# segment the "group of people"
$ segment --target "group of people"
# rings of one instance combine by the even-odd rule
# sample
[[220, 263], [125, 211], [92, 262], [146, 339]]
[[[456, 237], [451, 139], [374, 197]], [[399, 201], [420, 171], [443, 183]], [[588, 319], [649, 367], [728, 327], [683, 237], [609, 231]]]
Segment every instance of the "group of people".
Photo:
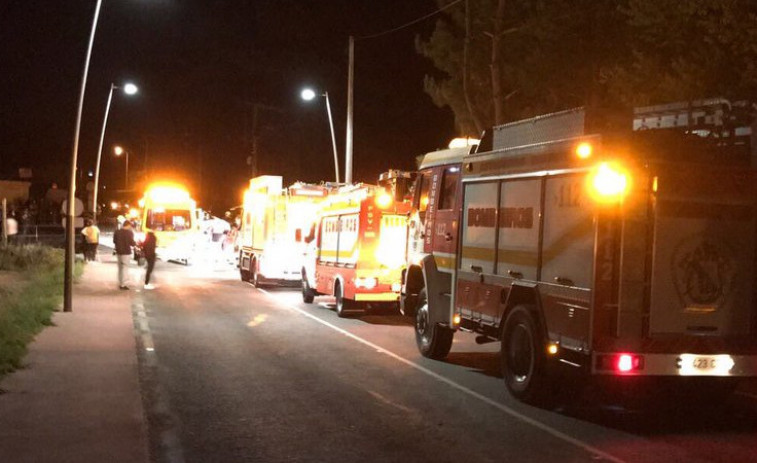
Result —
[[[127, 278], [128, 268], [133, 252], [133, 248], [137, 246], [131, 222], [127, 220], [122, 223], [119, 229], [115, 231], [113, 238], [117, 259], [119, 289], [128, 291]], [[155, 287], [150, 282], [156, 259], [156, 247], [157, 243], [156, 236], [152, 231], [148, 231], [141, 246], [141, 251], [146, 261], [145, 289], [152, 289]], [[99, 244], [100, 230], [91, 219], [87, 219], [81, 232], [85, 239], [84, 257], [88, 261], [97, 261], [97, 248]]]
[[[131, 222], [127, 220], [123, 224], [114, 234], [113, 240], [115, 247], [117, 258], [119, 290], [128, 290], [127, 279], [128, 266], [132, 256], [133, 249], [137, 244], [135, 240]], [[146, 262], [146, 268], [144, 289], [153, 289], [154, 287], [150, 282], [156, 259], [156, 252], [157, 240], [155, 235], [152, 231], [148, 230], [141, 246], [141, 250]]]

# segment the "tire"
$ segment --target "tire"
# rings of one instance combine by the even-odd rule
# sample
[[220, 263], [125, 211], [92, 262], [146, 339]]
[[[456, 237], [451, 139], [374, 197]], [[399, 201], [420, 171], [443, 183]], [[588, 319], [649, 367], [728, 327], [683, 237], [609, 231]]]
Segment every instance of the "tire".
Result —
[[426, 290], [424, 287], [418, 295], [418, 305], [415, 316], [415, 334], [417, 347], [422, 355], [426, 357], [439, 360], [445, 358], [448, 354], [451, 348], [454, 334], [454, 330], [437, 324], [431, 324], [429, 320], [429, 309], [427, 299]]
[[401, 301], [399, 309], [400, 313], [408, 317], [415, 317], [418, 304], [418, 296], [414, 295], [405, 295], [403, 298], [401, 295]]
[[253, 260], [251, 264], [250, 277], [252, 284], [257, 288], [263, 289], [268, 286], [260, 276], [257, 270], [257, 261]]
[[337, 315], [341, 318], [347, 318], [353, 313], [358, 310], [359, 307], [356, 301], [344, 298], [344, 293], [341, 285], [338, 281], [335, 286], [334, 294], [336, 299], [336, 309]]
[[244, 269], [243, 264], [244, 261], [242, 253], [240, 251], [238, 259], [238, 264], [240, 273], [240, 277], [241, 281], [247, 282], [251, 281], [251, 277], [250, 272], [249, 270]]
[[538, 330], [538, 326], [529, 307], [524, 305], [519, 305], [512, 309], [506, 319], [502, 336], [501, 351], [501, 363], [505, 384], [508, 390], [514, 397], [523, 402], [535, 405], [542, 405], [547, 397], [547, 390], [548, 380], [546, 370], [546, 359], [542, 340]]
[[304, 271], [302, 273], [302, 294], [303, 302], [309, 304], [313, 303], [315, 295], [315, 291], [310, 287]]

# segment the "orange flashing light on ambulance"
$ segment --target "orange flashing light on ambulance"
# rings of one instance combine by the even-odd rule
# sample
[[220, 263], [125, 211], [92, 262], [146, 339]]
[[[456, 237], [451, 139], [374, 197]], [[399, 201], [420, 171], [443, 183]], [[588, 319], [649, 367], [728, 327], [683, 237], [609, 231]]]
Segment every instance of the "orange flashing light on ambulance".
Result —
[[316, 295], [335, 296], [337, 314], [342, 318], [352, 312], [363, 311], [367, 306], [389, 305], [396, 306], [399, 299], [401, 273], [405, 263], [408, 203], [397, 201], [383, 187], [360, 184], [341, 188], [336, 192], [331, 194], [322, 205], [316, 221], [306, 241], [310, 243], [302, 271], [302, 295], [305, 303], [312, 303]]
[[160, 183], [149, 186], [139, 204], [142, 210], [139, 238], [145, 231], [152, 231], [156, 234], [157, 246], [157, 252], [161, 259], [175, 261], [187, 264], [191, 263], [194, 247], [194, 242], [199, 232], [198, 224], [196, 220], [196, 202], [182, 185]]

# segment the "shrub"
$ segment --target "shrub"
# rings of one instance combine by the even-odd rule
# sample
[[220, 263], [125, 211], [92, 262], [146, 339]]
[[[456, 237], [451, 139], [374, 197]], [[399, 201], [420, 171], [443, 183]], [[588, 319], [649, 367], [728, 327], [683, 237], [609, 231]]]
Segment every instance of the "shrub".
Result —
[[[52, 324], [51, 316], [60, 304], [63, 288], [63, 266], [64, 256], [61, 250], [39, 245], [11, 246], [0, 248], [0, 270], [19, 272], [20, 280], [11, 287], [0, 288], [0, 377], [5, 374], [19, 367], [26, 352], [26, 346], [43, 327]], [[75, 268], [75, 277], [80, 276], [83, 270], [82, 262], [78, 262]]]

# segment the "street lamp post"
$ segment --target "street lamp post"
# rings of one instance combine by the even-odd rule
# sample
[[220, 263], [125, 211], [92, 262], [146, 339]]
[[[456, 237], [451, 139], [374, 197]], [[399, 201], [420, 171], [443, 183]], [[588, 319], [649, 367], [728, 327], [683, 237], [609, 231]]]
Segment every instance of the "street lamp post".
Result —
[[[326, 98], [326, 106], [329, 120], [332, 142], [335, 170], [336, 183], [340, 183], [338, 156], [333, 121], [328, 94], [328, 92], [325, 92], [320, 95]], [[302, 100], [309, 101], [315, 99], [316, 93], [312, 89], [306, 88], [301, 93]]]
[[[93, 199], [93, 220], [96, 221], [97, 215], [97, 211], [99, 183], [99, 175], [105, 134], [109, 113], [111, 103], [114, 90], [121, 88], [112, 83], [111, 84], [105, 111], [97, 156], [94, 180]], [[128, 95], [133, 95], [138, 92], [138, 88], [133, 83], [128, 83], [123, 86], [124, 93]]]
[[73, 277], [73, 272], [75, 253], [74, 227], [76, 175], [81, 118], [83, 110], [83, 104], [92, 49], [100, 11], [102, 4], [102, 0], [97, 0], [84, 67], [78, 103], [70, 169], [70, 178], [66, 214], [66, 241], [64, 271], [64, 301], [63, 308], [64, 312], [72, 312]]
[[120, 146], [114, 146], [114, 154], [119, 157], [124, 154], [125, 158], [125, 179], [124, 190], [128, 189], [129, 183], [129, 151]]

